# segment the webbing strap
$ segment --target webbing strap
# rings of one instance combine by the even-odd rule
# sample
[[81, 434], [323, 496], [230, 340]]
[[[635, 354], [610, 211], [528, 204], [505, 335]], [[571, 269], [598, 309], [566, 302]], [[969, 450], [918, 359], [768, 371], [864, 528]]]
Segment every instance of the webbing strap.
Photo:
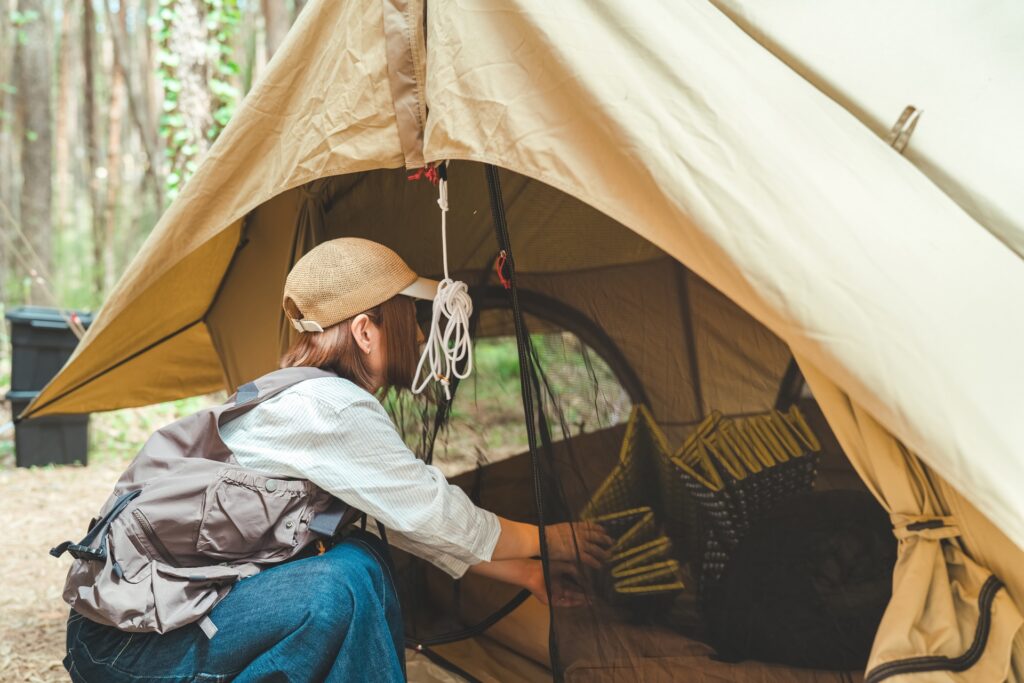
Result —
[[[85, 537], [77, 544], [70, 541], [66, 541], [53, 548], [48, 552], [55, 557], [61, 557], [64, 552], [68, 552], [77, 559], [100, 561], [106, 561], [106, 546], [104, 542], [111, 523], [128, 505], [132, 501], [141, 494], [141, 488], [124, 494], [118, 498], [112, 508], [99, 520], [91, 527]], [[100, 542], [93, 548], [98, 538]]]
[[234, 405], [238, 406], [246, 403], [258, 397], [259, 393], [259, 390], [255, 382], [249, 382], [238, 388], [235, 399]]
[[549, 652], [554, 681], [562, 680], [554, 624], [554, 607], [550, 592], [551, 580], [545, 529], [544, 501], [541, 480], [536, 419], [537, 415], [534, 402], [531, 346], [519, 302], [514, 256], [509, 235], [498, 168], [488, 163], [485, 168], [493, 220], [499, 252], [502, 256], [503, 278], [510, 297], [518, 351], [521, 388], [532, 469], [535, 502], [538, 516], [539, 539], [544, 577], [548, 592], [549, 613], [551, 622], [549, 633]]

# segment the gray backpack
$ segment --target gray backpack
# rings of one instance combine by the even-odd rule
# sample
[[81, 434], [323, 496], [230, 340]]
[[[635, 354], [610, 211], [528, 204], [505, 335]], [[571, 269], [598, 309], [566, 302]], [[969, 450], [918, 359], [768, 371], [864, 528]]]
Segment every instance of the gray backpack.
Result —
[[316, 368], [300, 367], [278, 370], [245, 385], [224, 404], [199, 411], [154, 432], [125, 472], [81, 543], [64, 542], [49, 552], [57, 557], [68, 551], [75, 559], [67, 576], [63, 598], [75, 611], [92, 620], [127, 631], [164, 633], [198, 620], [210, 638], [216, 630], [205, 616], [231, 589], [235, 582], [258, 573], [262, 568], [292, 558], [320, 535], [331, 536], [360, 514], [307, 481], [269, 477], [239, 465], [219, 435], [219, 427], [300, 381], [334, 375]]

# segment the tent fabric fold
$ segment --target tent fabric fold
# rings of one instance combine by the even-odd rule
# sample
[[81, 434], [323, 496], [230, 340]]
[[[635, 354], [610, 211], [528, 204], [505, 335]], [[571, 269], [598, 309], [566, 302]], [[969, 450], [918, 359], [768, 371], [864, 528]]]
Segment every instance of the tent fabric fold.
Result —
[[[956, 518], [940, 503], [940, 494], [921, 462], [812, 364], [798, 358], [806, 378], [854, 468], [891, 517], [900, 552], [894, 572], [892, 597], [879, 628], [867, 669], [866, 682], [903, 679], [895, 672], [908, 668], [934, 682], [1003, 681], [1010, 677], [1012, 659], [1022, 654], [1014, 651], [1014, 642], [1024, 619], [1008, 588], [987, 569], [974, 560], [966, 549], [980, 542], [960, 529]], [[918, 661], [922, 658], [945, 658], [948, 662]], [[916, 680], [908, 671], [903, 678]]]
[[422, 19], [424, 10], [424, 0], [383, 0], [384, 37], [388, 54], [388, 71], [394, 102], [396, 121], [406, 167], [417, 168], [423, 166], [423, 130], [426, 117], [426, 109], [423, 93], [425, 50]]

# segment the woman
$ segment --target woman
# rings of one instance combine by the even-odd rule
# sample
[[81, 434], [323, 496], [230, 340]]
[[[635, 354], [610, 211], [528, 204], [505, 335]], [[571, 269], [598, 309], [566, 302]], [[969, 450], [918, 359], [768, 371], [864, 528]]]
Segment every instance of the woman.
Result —
[[[417, 277], [394, 251], [368, 240], [345, 238], [324, 243], [303, 256], [287, 277], [284, 300], [285, 315], [301, 333], [282, 358], [281, 367], [318, 367], [335, 374], [301, 381], [220, 427], [220, 436], [239, 465], [270, 476], [307, 481], [364, 513], [386, 529], [389, 542], [434, 564], [456, 578], [469, 571], [527, 588], [541, 601], [549, 599], [541, 568], [538, 527], [505, 519], [474, 506], [463, 492], [409, 451], [376, 397], [388, 389], [410, 388], [421, 338], [411, 297], [431, 298], [430, 283]], [[208, 680], [389, 681], [404, 678], [403, 628], [386, 546], [375, 536], [357, 531], [324, 552], [277, 564], [237, 583], [208, 615], [216, 630], [214, 637], [197, 622], [163, 633], [128, 633], [73, 612], [69, 620], [66, 665], [74, 681]], [[574, 559], [596, 566], [603, 562], [610, 539], [598, 526], [561, 524], [547, 527], [546, 538], [553, 569], [551, 594], [557, 605], [581, 605], [584, 597], [572, 586]]]

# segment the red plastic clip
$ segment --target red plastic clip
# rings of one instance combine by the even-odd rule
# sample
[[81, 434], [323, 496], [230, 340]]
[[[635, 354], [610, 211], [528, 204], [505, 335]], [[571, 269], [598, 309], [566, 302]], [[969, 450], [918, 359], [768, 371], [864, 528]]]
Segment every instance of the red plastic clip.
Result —
[[440, 178], [439, 172], [436, 166], [425, 166], [418, 169], [413, 173], [407, 176], [408, 181], [414, 181], [422, 179], [426, 179], [433, 185], [438, 185]]
[[508, 256], [506, 250], [502, 250], [497, 257], [494, 265], [495, 271], [502, 285], [506, 290], [511, 289], [511, 281], [505, 276], [505, 268]]

